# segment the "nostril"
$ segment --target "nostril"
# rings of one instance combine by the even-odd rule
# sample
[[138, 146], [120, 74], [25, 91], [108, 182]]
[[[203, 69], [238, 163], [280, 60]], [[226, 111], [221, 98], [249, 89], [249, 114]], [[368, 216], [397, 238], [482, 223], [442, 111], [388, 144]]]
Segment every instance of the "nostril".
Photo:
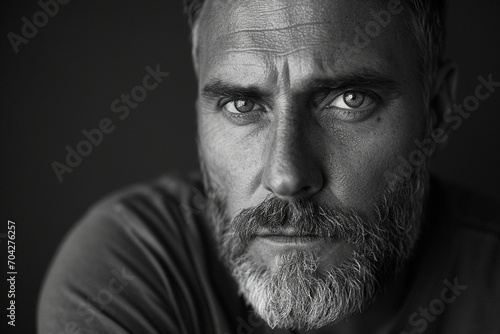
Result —
[[[282, 173], [277, 173], [273, 175], [273, 173], [265, 174], [263, 182], [265, 189], [279, 196], [287, 197], [302, 196], [310, 196], [321, 190], [322, 178], [309, 173], [305, 174], [296, 173], [294, 174], [290, 173], [286, 175]], [[319, 170], [317, 172], [321, 174]]]

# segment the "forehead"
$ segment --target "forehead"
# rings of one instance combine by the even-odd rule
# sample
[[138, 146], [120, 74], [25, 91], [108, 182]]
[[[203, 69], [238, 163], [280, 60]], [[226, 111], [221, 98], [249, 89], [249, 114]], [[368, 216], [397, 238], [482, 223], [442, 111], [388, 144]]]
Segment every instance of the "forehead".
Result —
[[[295, 74], [301, 75], [321, 72], [327, 76], [343, 71], [347, 72], [354, 68], [372, 68], [382, 72], [399, 71], [416, 58], [409, 35], [403, 27], [404, 7], [395, 0], [257, 0], [250, 1], [235, 0], [208, 0], [200, 16], [198, 36], [198, 67], [200, 77], [220, 76], [229, 70], [233, 76], [254, 77], [261, 75], [276, 76], [285, 68], [293, 68]], [[403, 10], [390, 12], [395, 5]]]

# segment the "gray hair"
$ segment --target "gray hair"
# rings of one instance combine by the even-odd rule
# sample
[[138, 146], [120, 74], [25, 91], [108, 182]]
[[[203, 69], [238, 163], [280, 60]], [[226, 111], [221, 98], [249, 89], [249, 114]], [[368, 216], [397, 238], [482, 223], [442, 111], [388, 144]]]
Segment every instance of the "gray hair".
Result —
[[[433, 83], [440, 65], [443, 56], [445, 35], [444, 31], [445, 7], [445, 0], [402, 0], [403, 5], [408, 9], [409, 20], [406, 21], [406, 27], [412, 34], [419, 52], [419, 70], [421, 74], [421, 82], [423, 89], [424, 101], [428, 104]], [[205, 0], [184, 0], [184, 9], [193, 33], [193, 43], [196, 44], [197, 32], [197, 21]]]

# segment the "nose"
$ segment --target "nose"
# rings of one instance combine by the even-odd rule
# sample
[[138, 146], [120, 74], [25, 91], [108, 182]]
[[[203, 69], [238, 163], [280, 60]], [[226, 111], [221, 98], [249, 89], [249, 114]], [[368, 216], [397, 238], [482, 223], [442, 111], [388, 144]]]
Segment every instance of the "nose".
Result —
[[266, 151], [266, 162], [262, 176], [262, 183], [264, 188], [278, 196], [283, 197], [310, 197], [317, 193], [323, 186], [323, 176], [320, 166], [317, 162], [310, 138], [307, 133], [307, 130], [303, 127], [298, 119], [291, 118], [278, 122], [271, 130], [269, 136], [269, 144]]

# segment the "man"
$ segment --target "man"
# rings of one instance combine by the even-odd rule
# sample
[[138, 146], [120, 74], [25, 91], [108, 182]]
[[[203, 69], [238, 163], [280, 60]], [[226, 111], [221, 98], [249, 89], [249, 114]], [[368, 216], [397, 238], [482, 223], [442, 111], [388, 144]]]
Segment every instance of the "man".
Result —
[[457, 72], [452, 62], [443, 60], [443, 6], [439, 1], [421, 0], [406, 1], [292, 0], [192, 0], [185, 3], [193, 32], [193, 59], [200, 90], [196, 104], [203, 189], [196, 177], [165, 176], [159, 180], [118, 193], [94, 207], [69, 235], [59, 252], [45, 282], [39, 309], [39, 332], [44, 333], [488, 333], [499, 333], [500, 268], [498, 215], [491, 202], [428, 177], [428, 162], [437, 145], [445, 140], [451, 118]]

